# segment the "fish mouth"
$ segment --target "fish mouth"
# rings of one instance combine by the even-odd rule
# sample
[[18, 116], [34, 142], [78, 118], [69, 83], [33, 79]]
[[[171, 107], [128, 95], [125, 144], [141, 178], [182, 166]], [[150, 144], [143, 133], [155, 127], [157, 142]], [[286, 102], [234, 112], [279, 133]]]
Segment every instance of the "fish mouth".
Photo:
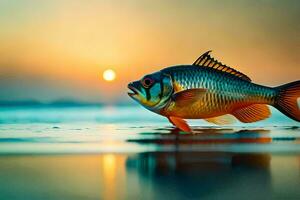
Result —
[[132, 97], [138, 94], [138, 93], [137, 89], [130, 84], [128, 85], [128, 89], [132, 90], [129, 92], [128, 93], [129, 96]]

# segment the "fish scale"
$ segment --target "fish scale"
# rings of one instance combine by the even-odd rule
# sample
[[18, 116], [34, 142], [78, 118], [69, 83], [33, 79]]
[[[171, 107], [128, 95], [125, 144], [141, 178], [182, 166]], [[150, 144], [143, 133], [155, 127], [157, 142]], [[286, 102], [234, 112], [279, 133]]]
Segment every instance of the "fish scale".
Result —
[[213, 70], [194, 66], [186, 65], [188, 66], [176, 66], [165, 69], [161, 72], [170, 74], [172, 77], [174, 82], [179, 85], [182, 90], [201, 88], [207, 89], [207, 91], [201, 99], [188, 107], [180, 107], [172, 106], [171, 110], [165, 109], [171, 114], [175, 112], [180, 114], [182, 117], [195, 118], [200, 118], [213, 116], [217, 114], [229, 112], [240, 106], [257, 103], [270, 103], [271, 99], [276, 93], [274, 89], [254, 84], [236, 77], [225, 74], [221, 72], [219, 73]]

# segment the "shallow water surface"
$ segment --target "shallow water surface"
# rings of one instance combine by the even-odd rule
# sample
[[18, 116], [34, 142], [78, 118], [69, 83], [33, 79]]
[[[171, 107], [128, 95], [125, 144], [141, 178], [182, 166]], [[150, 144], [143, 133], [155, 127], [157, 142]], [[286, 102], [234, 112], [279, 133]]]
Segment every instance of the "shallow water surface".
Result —
[[272, 109], [274, 116], [266, 121], [252, 124], [242, 124], [238, 123], [233, 126], [221, 127], [211, 125], [200, 120], [191, 121], [195, 134], [185, 134], [171, 127], [166, 119], [151, 113], [139, 107], [84, 107], [72, 108], [0, 108], [0, 199], [167, 199], [300, 199], [300, 147], [299, 143], [300, 133], [299, 124], [288, 119]]

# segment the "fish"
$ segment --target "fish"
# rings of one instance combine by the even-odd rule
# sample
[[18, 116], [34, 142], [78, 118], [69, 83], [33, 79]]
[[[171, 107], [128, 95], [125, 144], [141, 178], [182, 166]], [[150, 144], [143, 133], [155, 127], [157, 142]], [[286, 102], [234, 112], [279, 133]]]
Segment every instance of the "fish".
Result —
[[237, 120], [244, 123], [251, 123], [266, 119], [271, 115], [269, 105], [274, 107], [293, 120], [300, 122], [300, 109], [297, 101], [300, 96], [300, 80], [275, 87], [270, 87], [257, 84], [252, 82], [248, 76], [231, 67], [221, 63], [211, 55], [211, 51], [208, 51], [203, 54], [191, 65], [180, 65], [167, 67], [159, 71], [143, 76], [140, 80], [134, 81], [128, 84], [129, 91], [128, 95], [148, 110], [165, 117], [176, 127], [182, 131], [187, 132], [193, 132], [185, 119], [202, 119], [214, 124], [221, 125], [226, 125], [234, 123]]

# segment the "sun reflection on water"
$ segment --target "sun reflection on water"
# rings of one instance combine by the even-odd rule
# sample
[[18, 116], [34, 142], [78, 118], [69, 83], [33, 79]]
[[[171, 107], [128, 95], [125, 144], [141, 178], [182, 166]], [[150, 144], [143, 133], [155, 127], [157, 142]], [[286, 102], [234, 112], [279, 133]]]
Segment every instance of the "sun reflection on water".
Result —
[[103, 183], [104, 187], [102, 191], [103, 191], [103, 195], [104, 199], [110, 200], [113, 199], [117, 199], [116, 193], [117, 194], [119, 193], [115, 190], [121, 191], [124, 190], [125, 193], [124, 187], [123, 187], [126, 183], [126, 178], [125, 173], [126, 175], [125, 162], [127, 158], [127, 156], [126, 155], [106, 154], [100, 157], [102, 157], [102, 165]]

